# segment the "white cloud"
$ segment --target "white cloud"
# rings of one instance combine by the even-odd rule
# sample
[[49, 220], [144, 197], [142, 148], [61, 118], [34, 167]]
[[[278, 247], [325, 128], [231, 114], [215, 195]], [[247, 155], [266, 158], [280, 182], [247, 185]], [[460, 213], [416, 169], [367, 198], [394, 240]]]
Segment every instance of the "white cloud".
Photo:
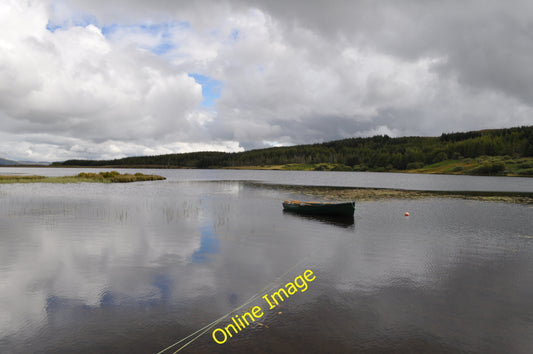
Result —
[[[24, 9], [18, 2], [3, 4], [0, 28], [2, 53], [0, 57], [0, 109], [5, 119], [2, 129], [5, 134], [4, 152], [19, 159], [51, 159], [79, 157], [104, 158], [121, 157], [132, 153], [141, 155], [146, 150], [177, 152], [171, 148], [177, 142], [188, 142], [200, 136], [208, 114], [198, 110], [202, 98], [201, 87], [185, 72], [175, 70], [171, 65], [150, 52], [131, 45], [124, 45], [108, 40], [95, 25], [77, 26], [56, 29], [53, 33], [46, 29], [47, 19], [47, 7], [27, 5]], [[205, 145], [215, 148], [228, 147], [224, 142], [218, 145], [216, 139]], [[167, 148], [155, 147], [156, 140], [159, 145], [169, 144]], [[40, 135], [39, 143], [32, 139], [36, 135]], [[13, 139], [18, 141], [15, 148], [11, 147]], [[77, 142], [72, 146], [66, 137]], [[7, 21], [15, 17], [18, 21]]]
[[[1, 133], [5, 138], [0, 156], [17, 159], [109, 158], [151, 152], [185, 152], [199, 148], [236, 150], [264, 146], [271, 142], [290, 144], [323, 141], [387, 131], [395, 135], [438, 135], [442, 132], [514, 126], [531, 123], [531, 91], [528, 59], [533, 49], [522, 33], [528, 22], [521, 10], [522, 3], [511, 4], [487, 3], [481, 12], [473, 11], [473, 5], [463, 9], [458, 3], [434, 4], [414, 1], [406, 7], [390, 2], [373, 3], [336, 1], [325, 6], [321, 3], [293, 1], [285, 3], [225, 1], [173, 2], [57, 0], [30, 2], [8, 0], [0, 5], [0, 101]], [[197, 73], [221, 81], [222, 91], [213, 108], [202, 107], [202, 88], [189, 73]], [[117, 148], [109, 150], [110, 141]]]

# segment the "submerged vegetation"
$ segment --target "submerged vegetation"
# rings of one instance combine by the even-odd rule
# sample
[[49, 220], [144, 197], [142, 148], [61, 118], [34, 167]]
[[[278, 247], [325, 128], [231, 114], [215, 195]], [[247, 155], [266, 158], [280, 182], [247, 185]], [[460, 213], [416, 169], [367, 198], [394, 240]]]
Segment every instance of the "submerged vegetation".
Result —
[[72, 160], [54, 163], [53, 166], [107, 166], [165, 168], [242, 168], [302, 170], [402, 172], [492, 175], [533, 176], [533, 125], [523, 127], [443, 134], [439, 137], [403, 137], [393, 138], [383, 135], [366, 138], [353, 138], [317, 144], [267, 148], [236, 153], [212, 152], [202, 152], [148, 156], [130, 157], [112, 160]]
[[283, 185], [267, 185], [260, 183], [262, 188], [276, 189], [295, 194], [294, 198], [299, 198], [302, 194], [310, 197], [314, 200], [317, 197], [327, 200], [346, 201], [351, 201], [356, 200], [357, 202], [398, 199], [450, 198], [495, 202], [500, 202], [526, 204], [533, 204], [533, 193], [529, 192], [503, 192], [481, 191], [426, 191], [397, 189], [377, 188], [361, 188], [339, 187], [307, 186]]
[[124, 183], [145, 181], [164, 180], [165, 177], [154, 175], [146, 175], [141, 173], [129, 174], [121, 174], [115, 171], [110, 172], [90, 173], [82, 172], [75, 176], [49, 177], [33, 175], [25, 176], [27, 175], [0, 175], [0, 183], [79, 183], [83, 182], [98, 183]]

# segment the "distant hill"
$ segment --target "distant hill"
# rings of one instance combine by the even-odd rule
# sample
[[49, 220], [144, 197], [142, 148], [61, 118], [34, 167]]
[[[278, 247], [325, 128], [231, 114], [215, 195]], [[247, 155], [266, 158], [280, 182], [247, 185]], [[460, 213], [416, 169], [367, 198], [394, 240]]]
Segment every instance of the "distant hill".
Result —
[[51, 164], [50, 162], [38, 161], [20, 161], [18, 162], [22, 165], [30, 165], [47, 166]]
[[0, 165], [19, 165], [21, 164], [17, 161], [5, 159], [4, 158], [0, 158]]
[[52, 163], [48, 162], [44, 162], [28, 161], [16, 161], [3, 158], [0, 158], [0, 166], [48, 166]]
[[533, 175], [533, 125], [513, 128], [451, 133], [444, 133], [439, 137], [404, 137], [392, 138], [386, 135], [381, 135], [365, 138], [352, 138], [322, 143], [252, 150], [236, 153], [206, 152], [130, 157], [112, 160], [71, 160], [51, 164], [57, 166], [95, 166], [170, 168], [248, 168], [314, 170], [397, 172], [419, 172], [488, 175]]

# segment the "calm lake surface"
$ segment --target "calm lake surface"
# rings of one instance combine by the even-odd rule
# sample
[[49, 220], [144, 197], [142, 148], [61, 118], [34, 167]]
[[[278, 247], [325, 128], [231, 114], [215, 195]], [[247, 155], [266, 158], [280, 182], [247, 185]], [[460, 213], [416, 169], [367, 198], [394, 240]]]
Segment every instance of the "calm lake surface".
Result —
[[[182, 350], [187, 353], [269, 353], [438, 352], [529, 353], [533, 351], [533, 206], [452, 199], [393, 200], [357, 203], [354, 220], [323, 220], [283, 213], [281, 200], [311, 198], [270, 187], [274, 184], [320, 185], [440, 190], [533, 191], [533, 179], [488, 177], [326, 172], [196, 170], [134, 170], [167, 176], [168, 180], [127, 184], [0, 184], [0, 353], [157, 353], [257, 296], [231, 316], [240, 315], [258, 305], [264, 314], [220, 345], [213, 341], [212, 331], [233, 323], [229, 316]], [[309, 269], [316, 277], [271, 310], [262, 296], [278, 290]], [[72, 175], [91, 169], [1, 168], [0, 174]], [[164, 352], [173, 353], [186, 341]]]
[[[355, 172], [301, 171], [235, 170], [198, 170], [194, 169], [186, 170], [160, 169], [148, 170], [141, 169], [136, 171], [161, 175], [172, 181], [253, 181], [276, 184], [347, 187], [376, 188], [386, 188], [416, 190], [455, 191], [490, 191], [513, 192], [533, 192], [533, 178], [517, 177], [495, 177], [473, 176], [394, 173]], [[0, 168], [0, 174], [29, 174], [47, 176], [58, 176], [75, 175], [80, 172], [99, 172], [103, 169], [51, 168]], [[131, 173], [132, 169], [112, 169], [124, 173]]]

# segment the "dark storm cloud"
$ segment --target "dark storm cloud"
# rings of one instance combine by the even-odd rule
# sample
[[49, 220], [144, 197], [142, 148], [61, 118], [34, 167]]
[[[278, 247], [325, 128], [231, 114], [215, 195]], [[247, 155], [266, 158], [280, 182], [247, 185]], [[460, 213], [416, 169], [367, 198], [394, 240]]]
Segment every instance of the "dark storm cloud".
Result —
[[461, 83], [483, 90], [495, 90], [520, 99], [529, 105], [533, 98], [533, 70], [530, 63], [533, 52], [533, 3], [526, 1], [412, 1], [332, 1], [326, 7], [322, 1], [298, 1], [286, 2], [254, 1], [258, 6], [267, 10], [277, 18], [284, 18], [287, 23], [299, 24], [335, 39], [340, 37], [408, 60], [414, 60], [426, 57], [441, 57], [446, 59], [434, 69], [443, 75], [456, 75]]

